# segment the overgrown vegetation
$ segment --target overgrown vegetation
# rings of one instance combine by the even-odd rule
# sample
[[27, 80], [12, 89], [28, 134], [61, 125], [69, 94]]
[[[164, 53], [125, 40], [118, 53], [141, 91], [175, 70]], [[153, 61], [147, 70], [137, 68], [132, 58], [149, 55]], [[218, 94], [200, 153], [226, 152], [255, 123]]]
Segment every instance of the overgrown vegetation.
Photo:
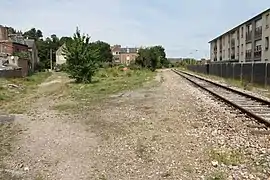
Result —
[[96, 51], [90, 47], [90, 37], [87, 35], [81, 35], [79, 30], [77, 29], [72, 40], [67, 43], [64, 49], [64, 54], [66, 59], [67, 71], [71, 78], [75, 79], [77, 83], [88, 83], [92, 81], [92, 78], [99, 66], [99, 61], [97, 51]]
[[19, 103], [23, 98], [27, 97], [33, 93], [40, 83], [41, 83], [47, 78], [51, 75], [51, 72], [40, 72], [28, 77], [22, 78], [18, 78], [8, 79], [0, 78], [0, 107], [1, 109], [11, 113], [13, 112], [20, 113], [24, 111], [19, 111], [20, 107], [24, 107], [24, 104], [20, 103]]
[[[94, 102], [99, 102], [106, 98], [110, 95], [115, 94], [119, 92], [141, 87], [144, 85], [147, 86], [147, 85], [151, 86], [153, 85], [151, 80], [154, 78], [155, 74], [149, 70], [145, 69], [146, 70], [127, 70], [125, 71], [121, 68], [116, 67], [112, 68], [103, 68], [98, 70], [93, 78], [92, 83], [86, 84], [71, 83], [69, 86], [70, 93], [75, 103], [78, 103], [82, 105], [86, 105], [88, 103], [92, 104]], [[67, 102], [63, 102], [54, 107], [59, 110], [65, 110], [74, 109], [74, 105], [75, 106], [79, 107], [78, 104]]]
[[195, 59], [186, 58], [173, 62], [171, 62], [173, 68], [174, 67], [180, 67], [185, 68], [189, 65], [195, 65], [199, 62]]
[[30, 54], [31, 53], [27, 52], [21, 51], [23, 52], [14, 52], [13, 54], [14, 56], [18, 56], [20, 58], [25, 59], [29, 59], [30, 58]]
[[66, 42], [66, 44], [63, 49], [63, 53], [66, 59], [65, 69], [72, 79], [75, 79], [77, 83], [92, 83], [92, 78], [97, 70], [100, 68], [103, 63], [112, 63], [112, 54], [110, 49], [110, 45], [104, 42], [99, 41], [90, 43], [90, 36], [83, 34], [82, 35], [77, 27], [76, 32], [73, 37], [73, 38]]
[[143, 68], [146, 68], [151, 70], [154, 71], [158, 68], [167, 67], [169, 67], [169, 63], [170, 64], [166, 57], [165, 49], [161, 46], [152, 46], [154, 47], [143, 48], [139, 49], [138, 53], [139, 55], [136, 59], [135, 64]]
[[[192, 71], [193, 74], [196, 74], [203, 77], [218, 81], [224, 82], [228, 84], [232, 85], [236, 87], [241, 88], [245, 90], [253, 90], [253, 87], [258, 87], [256, 86], [260, 87], [260, 86], [253, 84], [252, 84], [247, 81], [243, 79], [242, 81], [239, 79], [226, 78], [220, 77], [213, 75], [209, 75], [201, 73], [195, 72]], [[183, 69], [186, 70], [188, 69]]]
[[218, 149], [213, 149], [210, 151], [210, 155], [211, 159], [215, 160], [226, 165], [240, 165], [243, 160], [243, 155], [240, 151], [234, 150], [222, 149], [224, 150]]

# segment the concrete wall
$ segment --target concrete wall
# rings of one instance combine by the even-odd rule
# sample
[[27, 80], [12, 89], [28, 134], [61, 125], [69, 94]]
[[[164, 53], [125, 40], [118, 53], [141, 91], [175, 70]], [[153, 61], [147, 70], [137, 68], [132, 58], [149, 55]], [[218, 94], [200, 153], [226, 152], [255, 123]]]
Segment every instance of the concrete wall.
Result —
[[0, 25], [0, 40], [8, 40], [8, 29], [7, 28]]
[[18, 66], [22, 68], [21, 73], [22, 71], [22, 76], [24, 77], [28, 75], [29, 71], [28, 59], [19, 59], [18, 62]]
[[[16, 56], [13, 57], [9, 56], [3, 60], [8, 60], [9, 63], [7, 64], [6, 68], [17, 69], [17, 68], [21, 68], [20, 73], [21, 71], [21, 75], [20, 76], [24, 77], [28, 75], [29, 71], [29, 67], [28, 62], [30, 60], [26, 59], [19, 58]], [[2, 61], [0, 61], [0, 64], [2, 64]], [[2, 70], [0, 70], [0, 71], [4, 71]], [[8, 73], [10, 73], [9, 71]]]

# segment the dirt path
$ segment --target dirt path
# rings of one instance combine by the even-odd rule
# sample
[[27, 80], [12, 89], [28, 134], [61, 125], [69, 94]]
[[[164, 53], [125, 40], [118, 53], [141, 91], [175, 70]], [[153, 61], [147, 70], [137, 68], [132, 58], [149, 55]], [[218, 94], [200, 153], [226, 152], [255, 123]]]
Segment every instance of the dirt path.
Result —
[[[230, 171], [230, 167], [213, 164], [212, 160], [208, 154], [212, 147], [226, 147], [225, 144], [231, 141], [236, 144], [241, 141], [251, 141], [253, 138], [243, 137], [247, 132], [242, 130], [240, 141], [237, 134], [242, 127], [241, 117], [238, 119], [221, 108], [215, 108], [219, 106], [208, 99], [197, 89], [189, 85], [181, 78], [167, 69], [159, 73], [163, 82], [157, 87], [142, 89], [126, 93], [120, 97], [114, 96], [101, 104], [90, 106], [78, 114], [68, 115], [52, 110], [55, 100], [50, 96], [41, 96], [32, 106], [31, 113], [19, 117], [16, 122], [22, 127], [23, 131], [20, 137], [13, 159], [9, 159], [11, 168], [17, 171], [23, 170], [23, 179], [53, 179], [57, 180], [94, 179], [122, 180], [131, 179], [207, 179], [213, 176], [221, 179], [225, 176], [220, 171], [228, 173], [228, 177], [242, 177], [240, 167], [235, 171]], [[45, 94], [58, 91], [65, 85], [66, 80], [59, 77], [53, 77], [41, 86], [38, 93]], [[250, 144], [259, 144], [264, 145], [264, 138], [259, 141], [250, 142]], [[228, 131], [233, 139], [225, 138]], [[226, 122], [232, 119], [232, 124]]]
[[50, 108], [54, 105], [55, 101], [51, 95], [56, 92], [58, 93], [62, 90], [60, 89], [69, 81], [61, 76], [53, 75], [45, 82], [41, 84], [37, 92], [40, 98], [32, 105], [28, 115], [21, 115], [17, 117], [16, 123], [18, 123], [23, 131], [22, 132], [16, 147], [18, 150], [14, 156], [16, 158], [16, 162], [14, 164], [14, 160], [10, 160], [13, 166], [11, 169], [16, 169], [15, 173], [23, 169], [24, 178], [31, 179], [76, 179], [83, 175], [87, 175], [91, 169], [92, 163], [88, 155], [93, 149], [97, 147], [97, 137], [92, 132], [86, 132], [81, 124], [75, 123], [72, 117], [58, 113]]

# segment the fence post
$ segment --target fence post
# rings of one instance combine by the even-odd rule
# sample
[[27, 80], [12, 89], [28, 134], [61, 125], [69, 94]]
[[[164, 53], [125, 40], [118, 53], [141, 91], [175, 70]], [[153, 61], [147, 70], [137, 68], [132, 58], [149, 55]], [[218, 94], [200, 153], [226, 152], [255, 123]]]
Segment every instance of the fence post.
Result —
[[253, 80], [254, 76], [253, 78], [254, 68], [254, 62], [252, 62], [252, 66], [251, 79], [251, 84], [253, 84]]
[[240, 80], [242, 84], [243, 81], [243, 63], [241, 61], [240, 72]]
[[268, 64], [266, 61], [265, 66], [265, 80], [264, 85], [266, 89], [267, 85], [267, 80], [268, 74], [267, 76], [268, 72], [268, 66], [267, 68]]
[[223, 71], [222, 73], [222, 68], [223, 64], [220, 64], [221, 68], [220, 66], [221, 71], [219, 72], [221, 72], [220, 77], [222, 77]]
[[234, 70], [235, 63], [232, 63], [233, 76], [233, 81], [235, 79], [235, 75]]
[[225, 73], [224, 77], [227, 78], [227, 73], [228, 75], [227, 70], [227, 65], [229, 64], [225, 63]]

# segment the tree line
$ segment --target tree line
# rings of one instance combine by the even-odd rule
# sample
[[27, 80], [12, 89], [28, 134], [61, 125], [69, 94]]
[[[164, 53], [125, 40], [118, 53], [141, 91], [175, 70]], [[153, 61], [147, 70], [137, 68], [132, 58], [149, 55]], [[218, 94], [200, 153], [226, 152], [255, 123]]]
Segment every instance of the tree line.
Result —
[[143, 68], [147, 68], [153, 71], [154, 71], [158, 68], [160, 68], [164, 67], [168, 68], [170, 63], [166, 57], [165, 49], [161, 46], [155, 46], [151, 47], [143, 48], [139, 49], [138, 56], [135, 61], [135, 64]]
[[[29, 30], [25, 32], [19, 31], [11, 27], [8, 28], [8, 33], [11, 34], [19, 34], [23, 36], [24, 38], [33, 39], [35, 40], [38, 51], [38, 55], [40, 60], [37, 69], [43, 70], [41, 69], [49, 69], [51, 65], [50, 64], [51, 59], [50, 52], [51, 50], [52, 52], [52, 60], [54, 64], [56, 61], [56, 51], [64, 44], [65, 44], [70, 41], [73, 41], [72, 37], [64, 36], [59, 38], [56, 34], [52, 34], [52, 35], [48, 37], [43, 37], [43, 33], [40, 29], [32, 28]], [[101, 41], [95, 41], [97, 42], [92, 42], [91, 41], [90, 46], [92, 50], [96, 49], [95, 50], [100, 53], [98, 55], [100, 59], [104, 62], [112, 62], [113, 58], [111, 53], [110, 46], [108, 43]]]
[[[90, 83], [96, 71], [101, 67], [108, 65], [113, 66], [113, 57], [110, 46], [108, 43], [102, 41], [90, 42], [90, 38], [87, 34], [82, 34], [78, 28], [72, 37], [63, 37], [59, 38], [56, 34], [53, 34], [49, 37], [44, 38], [41, 30], [33, 28], [25, 32], [17, 31], [10, 27], [9, 33], [20, 33], [24, 38], [35, 39], [40, 59], [39, 69], [46, 69], [50, 68], [50, 51], [52, 50], [54, 53], [53, 58], [53, 62], [57, 61], [56, 60], [55, 52], [59, 49], [58, 48], [65, 44], [63, 51], [63, 55], [65, 55], [66, 60], [65, 69], [71, 78], [75, 79], [77, 82]], [[170, 63], [166, 57], [165, 49], [161, 46], [152, 46], [154, 47], [141, 48], [138, 52], [138, 56], [134, 63], [133, 61], [129, 68], [149, 69], [154, 71], [158, 68], [169, 67]]]
[[[112, 63], [112, 53], [108, 51], [110, 51], [110, 46], [104, 44], [99, 42], [94, 43], [94, 44], [90, 42], [90, 37], [85, 34], [81, 34], [80, 30], [77, 28], [76, 32], [71, 40], [66, 42], [66, 46], [64, 48], [64, 54], [66, 58], [66, 70], [71, 78], [75, 79], [78, 83], [91, 83], [93, 77], [95, 73], [102, 64], [107, 63]], [[142, 48], [138, 50], [138, 56], [135, 61], [131, 64], [131, 68], [137, 67], [147, 69], [154, 71], [158, 68], [164, 67], [168, 67], [170, 63], [169, 62], [166, 57], [165, 49], [161, 46], [152, 46], [154, 47]]]

